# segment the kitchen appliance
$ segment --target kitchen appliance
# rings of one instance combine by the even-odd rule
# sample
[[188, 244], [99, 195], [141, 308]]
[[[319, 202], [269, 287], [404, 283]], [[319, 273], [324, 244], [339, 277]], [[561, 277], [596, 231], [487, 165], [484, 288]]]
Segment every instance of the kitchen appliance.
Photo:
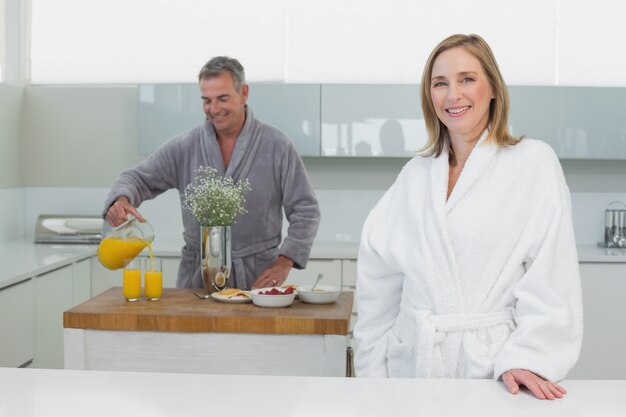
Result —
[[605, 233], [604, 246], [610, 248], [626, 248], [626, 204], [620, 201], [612, 201], [607, 207], [605, 211]]
[[36, 221], [35, 232], [35, 243], [56, 243], [79, 244], [96, 244], [101, 241], [103, 234], [104, 221], [100, 216], [80, 215], [40, 215]]

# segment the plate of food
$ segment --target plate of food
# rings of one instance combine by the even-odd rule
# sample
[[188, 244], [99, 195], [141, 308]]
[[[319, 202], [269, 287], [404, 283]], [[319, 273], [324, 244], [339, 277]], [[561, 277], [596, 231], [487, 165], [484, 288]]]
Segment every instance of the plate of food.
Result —
[[216, 300], [221, 302], [228, 303], [248, 303], [252, 302], [250, 292], [238, 289], [233, 288], [229, 288], [218, 292], [211, 293], [211, 297]]

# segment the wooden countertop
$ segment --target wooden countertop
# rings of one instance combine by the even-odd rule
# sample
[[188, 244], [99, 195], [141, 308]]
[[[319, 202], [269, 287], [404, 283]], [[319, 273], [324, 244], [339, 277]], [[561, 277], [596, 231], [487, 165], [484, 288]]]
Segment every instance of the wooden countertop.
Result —
[[353, 298], [352, 292], [343, 292], [335, 303], [323, 305], [306, 304], [297, 299], [288, 308], [262, 308], [251, 304], [229, 304], [210, 299], [203, 300], [196, 297], [191, 289], [165, 289], [161, 300], [155, 302], [142, 299], [133, 303], [125, 302], [121, 287], [114, 287], [64, 313], [64, 327], [81, 329], [180, 332], [212, 332], [278, 334], [325, 334], [347, 335], [350, 321]]

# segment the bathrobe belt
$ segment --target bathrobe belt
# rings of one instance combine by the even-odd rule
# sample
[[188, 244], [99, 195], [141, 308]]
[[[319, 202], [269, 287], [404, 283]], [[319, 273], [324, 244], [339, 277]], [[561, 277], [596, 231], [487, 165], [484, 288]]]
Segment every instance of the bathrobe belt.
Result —
[[513, 320], [513, 309], [484, 313], [457, 313], [436, 315], [430, 310], [411, 309], [410, 313], [404, 307], [403, 313], [416, 321], [417, 331], [417, 342], [415, 354], [415, 377], [444, 377], [444, 371], [441, 355], [434, 357], [435, 346], [443, 342], [447, 332], [458, 332], [492, 327]]
[[276, 237], [265, 241], [256, 243], [236, 250], [232, 249], [232, 257], [233, 267], [235, 274], [237, 288], [247, 288], [245, 272], [244, 259], [246, 257], [258, 254], [272, 248], [277, 247], [280, 242], [280, 237]]

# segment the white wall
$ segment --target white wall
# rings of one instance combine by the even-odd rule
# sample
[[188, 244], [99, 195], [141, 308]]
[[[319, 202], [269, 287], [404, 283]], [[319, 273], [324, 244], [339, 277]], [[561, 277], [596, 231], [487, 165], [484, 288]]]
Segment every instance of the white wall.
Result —
[[0, 84], [0, 189], [20, 187], [22, 185], [21, 164], [20, 165], [22, 152], [20, 139], [21, 135], [21, 123], [22, 87], [4, 84]]
[[495, 0], [448, 0], [444, 4], [434, 1], [378, 0], [322, 0], [314, 1], [268, 0], [263, 2], [232, 0], [129, 1], [31, 0], [33, 13], [32, 58], [32, 80], [38, 84], [83, 83], [192, 82], [202, 60], [224, 54], [238, 57], [247, 65], [250, 80], [318, 83], [414, 83], [433, 47], [452, 33], [478, 33], [491, 44], [507, 83], [519, 85], [626, 85], [626, 56], [620, 53], [626, 30], [623, 20], [626, 3], [616, 0], [533, 0], [517, 2]]
[[21, 158], [22, 154], [21, 133], [21, 112], [23, 92], [21, 84], [21, 50], [20, 33], [21, 27], [20, 0], [5, 0], [0, 6], [4, 6], [2, 16], [6, 18], [6, 26], [0, 42], [4, 42], [0, 51], [4, 54], [3, 81], [0, 85], [0, 242], [21, 237], [24, 233], [24, 196]]
[[0, 243], [22, 238], [25, 234], [25, 205], [24, 188], [6, 188], [0, 190]]

